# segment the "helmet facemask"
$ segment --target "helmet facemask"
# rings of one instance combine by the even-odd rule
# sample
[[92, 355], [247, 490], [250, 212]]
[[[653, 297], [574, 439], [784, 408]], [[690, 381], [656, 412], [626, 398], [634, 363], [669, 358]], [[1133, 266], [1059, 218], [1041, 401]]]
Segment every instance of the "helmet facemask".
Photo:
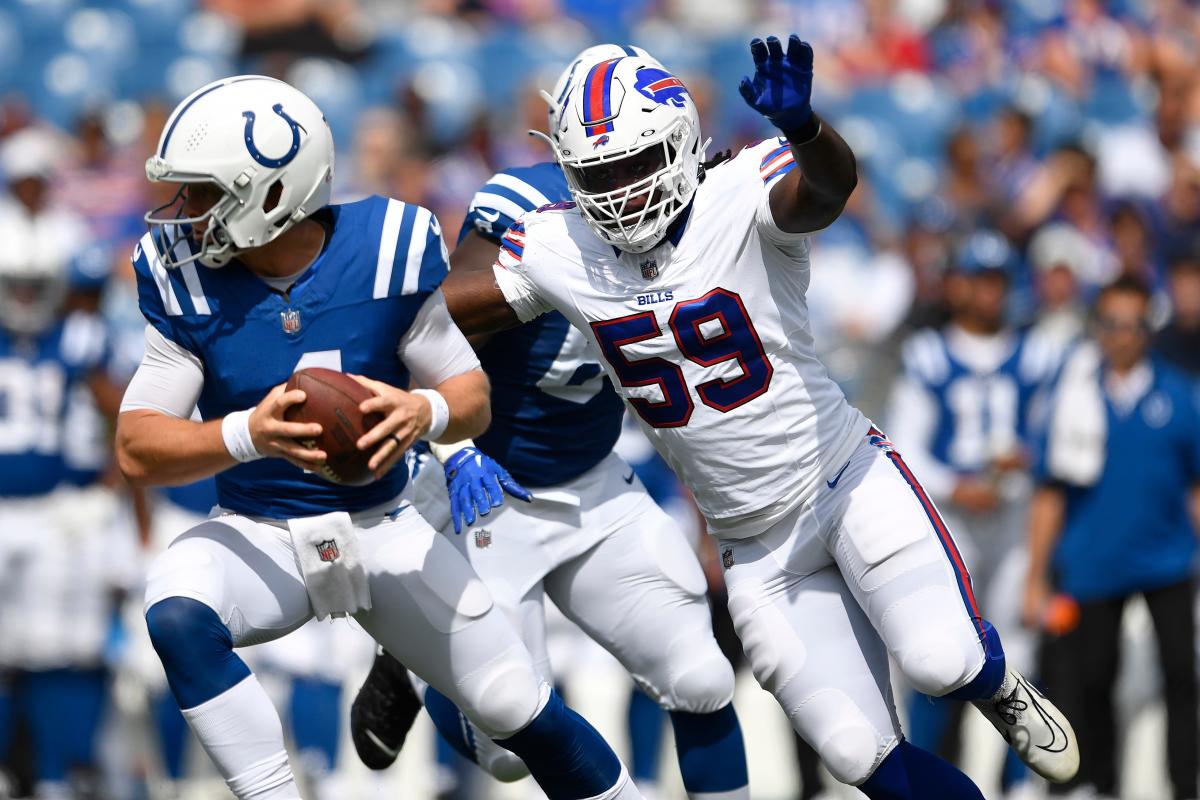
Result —
[[691, 199], [698, 183], [698, 175], [687, 175], [688, 154], [682, 148], [690, 144], [694, 151], [698, 146], [698, 139], [689, 133], [687, 120], [680, 119], [652, 143], [583, 158], [573, 157], [570, 152], [557, 148], [560, 162], [584, 220], [601, 239], [626, 252], [641, 253], [650, 250], [661, 241], [670, 226]]
[[28, 274], [14, 274], [0, 273], [0, 326], [17, 336], [31, 336], [39, 334], [49, 328], [61, 310], [67, 291], [66, 281], [59, 276], [30, 270]]
[[[198, 261], [205, 266], [215, 269], [224, 266], [239, 252], [224, 222], [225, 216], [239, 205], [238, 198], [207, 176], [189, 181], [173, 175], [172, 180], [179, 180], [179, 188], [171, 200], [147, 213], [144, 217], [151, 234], [151, 238], [158, 256], [164, 266], [173, 269]], [[185, 209], [190, 188], [198, 183], [211, 183], [222, 190], [222, 197], [207, 210], [196, 216], [186, 216]], [[193, 239], [192, 233], [198, 227], [204, 231], [198, 242]]]

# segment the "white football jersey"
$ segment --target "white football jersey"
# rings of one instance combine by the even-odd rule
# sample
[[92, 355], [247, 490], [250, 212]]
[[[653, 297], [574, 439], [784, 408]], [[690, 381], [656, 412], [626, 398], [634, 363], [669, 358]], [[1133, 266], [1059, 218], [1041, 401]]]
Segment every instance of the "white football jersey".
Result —
[[756, 535], [813, 494], [821, 482], [836, 475], [870, 425], [863, 415], [849, 404], [815, 354], [805, 296], [809, 281], [808, 235], [785, 233], [775, 225], [768, 203], [768, 188], [795, 166], [786, 143], [771, 138], [709, 171], [696, 193], [686, 221], [669, 240], [643, 255], [624, 253], [596, 238], [571, 203], [558, 203], [527, 214], [506, 232], [495, 272], [506, 299], [523, 321], [556, 308], [594, 341], [614, 386], [656, 447], [693, 493], [715, 536], [737, 538]]

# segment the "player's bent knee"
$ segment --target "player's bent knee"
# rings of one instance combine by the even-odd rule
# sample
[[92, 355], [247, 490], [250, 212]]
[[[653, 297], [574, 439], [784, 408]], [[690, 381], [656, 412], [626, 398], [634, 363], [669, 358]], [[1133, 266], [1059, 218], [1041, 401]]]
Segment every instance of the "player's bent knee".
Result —
[[512, 783], [530, 776], [529, 769], [519, 757], [497, 745], [493, 745], [496, 752], [492, 753], [486, 759], [480, 758], [480, 765], [495, 779], [504, 783]]
[[675, 679], [668, 697], [659, 703], [669, 710], [696, 713], [712, 713], [728, 705], [732, 700], [735, 688], [735, 676], [731, 664], [721, 653], [714, 641], [709, 654], [697, 663], [692, 663]]
[[[150, 640], [161, 659], [176, 658], [198, 651], [232, 649], [232, 642], [228, 640], [228, 634], [214, 612], [209, 606], [189, 598], [176, 596], [163, 599], [151, 606], [145, 614]], [[224, 637], [214, 634], [214, 625], [219, 625]]]
[[816, 748], [823, 763], [835, 779], [842, 783], [854, 786], [859, 785], [868, 779], [877, 766], [887, 748], [882, 748], [874, 731], [868, 727], [859, 725], [852, 725], [837, 730]]
[[522, 647], [513, 647], [504, 656], [488, 664], [486, 676], [471, 679], [471, 686], [462, 686], [461, 690], [465, 704], [460, 708], [483, 732], [493, 738], [506, 738], [527, 726], [536, 716], [544, 703], [543, 682], [534, 670]]
[[915, 643], [894, 655], [904, 676], [917, 691], [932, 696], [941, 696], [970, 680], [978, 670], [982, 661], [982, 652], [976, 643], [969, 647], [947, 636], [927, 638]]

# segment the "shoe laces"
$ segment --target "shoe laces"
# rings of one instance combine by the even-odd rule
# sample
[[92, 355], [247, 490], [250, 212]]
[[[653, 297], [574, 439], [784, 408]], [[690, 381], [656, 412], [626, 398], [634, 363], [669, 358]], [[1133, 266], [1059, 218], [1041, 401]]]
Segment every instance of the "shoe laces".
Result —
[[994, 701], [994, 707], [997, 714], [1009, 725], [1016, 725], [1021, 714], [1028, 709], [1028, 702], [1017, 697], [1020, 686], [1018, 682], [1013, 688], [1011, 692]]

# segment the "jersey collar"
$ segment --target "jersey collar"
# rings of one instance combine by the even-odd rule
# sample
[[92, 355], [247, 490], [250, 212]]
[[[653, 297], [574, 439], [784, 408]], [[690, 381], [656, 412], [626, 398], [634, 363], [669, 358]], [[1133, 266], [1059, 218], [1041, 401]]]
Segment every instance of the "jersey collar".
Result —
[[[667, 235], [646, 253], [651, 252], [669, 242], [674, 247], [678, 247], [689, 221], [694, 202], [694, 193], [693, 197], [683, 209], [678, 217], [668, 228]], [[618, 259], [627, 253], [614, 245], [611, 247]], [[628, 255], [643, 256], [645, 253], [633, 254]]]

